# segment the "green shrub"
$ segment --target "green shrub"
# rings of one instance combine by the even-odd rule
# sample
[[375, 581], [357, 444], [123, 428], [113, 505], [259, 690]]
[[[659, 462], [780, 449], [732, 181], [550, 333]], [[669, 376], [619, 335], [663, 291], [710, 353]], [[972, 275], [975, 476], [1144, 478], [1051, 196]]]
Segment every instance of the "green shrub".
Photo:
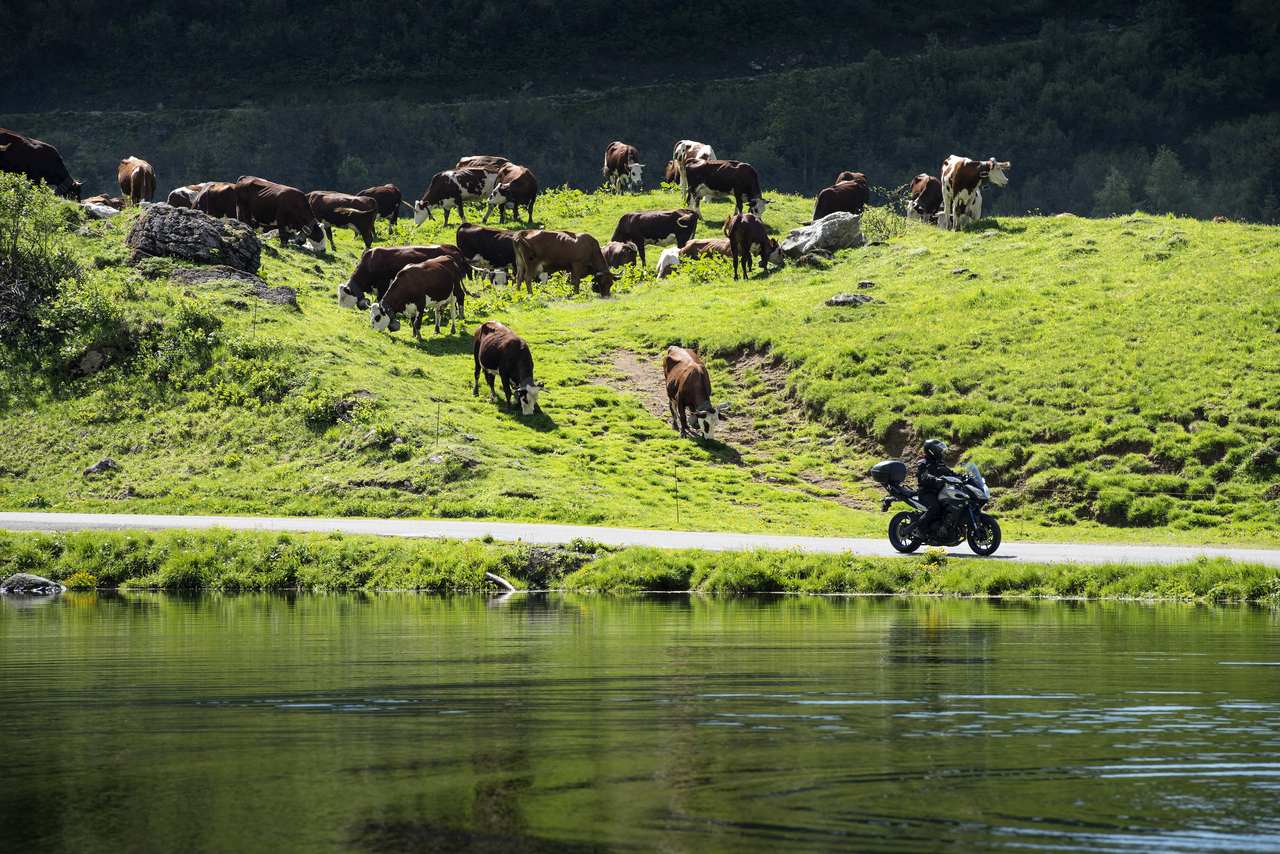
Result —
[[70, 590], [91, 590], [97, 588], [97, 578], [93, 575], [83, 571], [77, 571], [63, 580], [63, 584]]

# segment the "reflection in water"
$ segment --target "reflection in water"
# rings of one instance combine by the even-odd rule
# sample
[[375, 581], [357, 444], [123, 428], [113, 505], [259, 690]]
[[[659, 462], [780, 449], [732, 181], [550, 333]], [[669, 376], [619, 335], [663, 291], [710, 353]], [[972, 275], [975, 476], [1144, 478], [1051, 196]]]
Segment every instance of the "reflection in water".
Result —
[[44, 603], [0, 604], [0, 750], [5, 758], [4, 843], [16, 850], [162, 850], [577, 851], [617, 849], [696, 851], [993, 848], [1132, 850], [1273, 850], [1280, 846], [1280, 680], [1273, 679], [1279, 630], [1273, 611], [1117, 604], [997, 603], [952, 600], [765, 597], [519, 595], [501, 598], [396, 595], [198, 596], [69, 594]]

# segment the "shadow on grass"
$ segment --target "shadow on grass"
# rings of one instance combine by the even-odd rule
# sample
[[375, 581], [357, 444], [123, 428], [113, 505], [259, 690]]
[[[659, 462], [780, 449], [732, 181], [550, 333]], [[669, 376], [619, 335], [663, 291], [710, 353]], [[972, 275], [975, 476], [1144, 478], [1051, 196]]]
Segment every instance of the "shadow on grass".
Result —
[[424, 328], [422, 339], [407, 338], [407, 343], [415, 349], [431, 355], [471, 355], [473, 347], [473, 337], [460, 323], [458, 333], [450, 334], [447, 327], [442, 327], [440, 335], [435, 335], [431, 329]]
[[693, 441], [700, 447], [707, 451], [717, 462], [726, 462], [736, 464], [741, 464], [742, 460], [740, 452], [735, 448], [719, 440], [694, 437]]

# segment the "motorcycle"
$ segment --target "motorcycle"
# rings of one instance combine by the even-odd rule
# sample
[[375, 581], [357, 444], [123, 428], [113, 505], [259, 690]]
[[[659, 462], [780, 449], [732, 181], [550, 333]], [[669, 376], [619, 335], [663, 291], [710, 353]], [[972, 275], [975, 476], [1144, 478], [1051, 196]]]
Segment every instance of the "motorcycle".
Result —
[[937, 546], [955, 546], [965, 539], [973, 552], [981, 556], [989, 556], [995, 553], [1001, 543], [1001, 529], [996, 519], [981, 511], [990, 500], [990, 492], [976, 465], [969, 462], [961, 477], [943, 477], [945, 484], [938, 497], [944, 511], [927, 531], [916, 531], [914, 527], [927, 508], [919, 499], [918, 492], [903, 486], [907, 476], [907, 464], [897, 460], [889, 460], [876, 464], [871, 471], [872, 478], [890, 494], [882, 500], [882, 512], [887, 511], [894, 502], [901, 501], [914, 509], [896, 513], [890, 520], [888, 533], [891, 544], [898, 552], [911, 553], [922, 545]]

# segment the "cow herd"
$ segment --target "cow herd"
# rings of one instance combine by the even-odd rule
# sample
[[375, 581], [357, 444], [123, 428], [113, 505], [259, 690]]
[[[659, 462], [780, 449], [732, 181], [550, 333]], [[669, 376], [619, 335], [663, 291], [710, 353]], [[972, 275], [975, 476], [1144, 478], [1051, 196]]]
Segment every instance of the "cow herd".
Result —
[[[340, 307], [368, 310], [373, 330], [396, 332], [403, 316], [419, 339], [424, 316], [431, 310], [437, 335], [447, 311], [452, 334], [465, 319], [466, 281], [482, 272], [500, 287], [512, 277], [532, 295], [534, 282], [565, 272], [576, 294], [589, 276], [595, 293], [608, 297], [620, 266], [647, 265], [646, 245], [674, 241], [656, 261], [659, 279], [685, 260], [719, 255], [731, 261], [734, 278], [751, 275], [756, 254], [763, 272], [782, 263], [781, 249], [763, 220], [766, 206], [757, 172], [748, 162], [718, 159], [711, 145], [688, 139], [677, 141], [664, 171], [665, 180], [680, 187], [684, 208], [623, 213], [604, 247], [590, 233], [534, 228], [533, 213], [540, 186], [531, 168], [497, 155], [462, 157], [453, 168], [435, 174], [419, 199], [409, 206], [394, 183], [371, 187], [354, 194], [325, 190], [308, 192], [255, 176], [242, 176], [233, 182], [208, 181], [179, 187], [167, 195], [168, 204], [275, 230], [283, 247], [296, 238], [316, 252], [335, 247], [333, 228], [351, 228], [366, 248], [350, 277], [336, 291]], [[921, 173], [909, 184], [908, 217], [951, 230], [982, 218], [982, 185], [1006, 186], [1010, 163], [992, 158], [981, 162], [953, 155], [944, 160], [939, 177]], [[494, 378], [500, 378], [507, 404], [530, 416], [537, 410], [539, 390], [529, 345], [504, 324], [490, 320], [474, 331], [474, 394], [478, 394], [481, 371], [495, 400]], [[663, 371], [673, 428], [684, 434], [712, 438], [728, 406], [712, 404], [708, 369], [695, 351], [672, 345], [664, 356]], [[56, 147], [0, 127], [0, 172], [18, 172], [80, 202], [81, 183], [72, 179]], [[413, 211], [415, 227], [441, 211], [445, 225], [455, 210], [459, 218], [454, 244], [374, 247], [376, 221], [383, 218], [395, 232], [402, 206]], [[861, 214], [871, 198], [871, 187], [864, 173], [844, 170], [815, 197], [814, 221], [838, 212]], [[154, 200], [156, 172], [147, 161], [131, 156], [120, 160], [117, 175], [121, 197], [95, 196], [83, 203], [117, 209]], [[641, 190], [644, 167], [634, 146], [615, 140], [605, 150], [601, 178], [614, 194]], [[705, 199], [733, 200], [735, 211], [723, 221], [723, 238], [694, 239]], [[471, 224], [466, 217], [465, 203], [484, 204], [483, 224], [497, 209], [500, 224], [524, 214], [529, 228], [514, 230]]]

